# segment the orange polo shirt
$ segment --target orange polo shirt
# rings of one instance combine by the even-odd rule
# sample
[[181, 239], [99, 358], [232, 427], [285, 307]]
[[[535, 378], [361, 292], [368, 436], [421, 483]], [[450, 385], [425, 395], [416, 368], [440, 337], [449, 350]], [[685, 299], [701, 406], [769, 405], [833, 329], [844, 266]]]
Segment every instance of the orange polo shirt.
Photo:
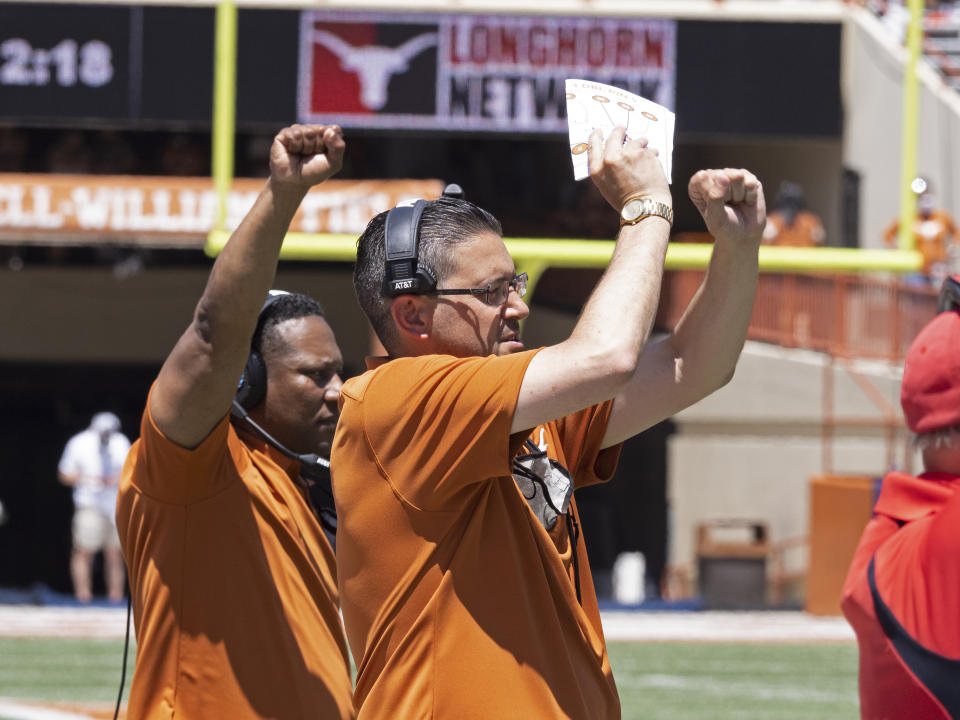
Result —
[[[561, 516], [549, 532], [535, 516], [512, 476], [512, 460], [527, 434], [509, 434], [521, 382], [534, 350], [509, 356], [459, 359], [445, 355], [395, 359], [345, 383], [341, 397], [342, 412], [332, 452], [334, 491], [338, 507], [337, 557], [344, 622], [358, 668], [355, 702], [359, 718], [452, 718], [578, 718], [594, 720], [620, 717], [619, 701], [608, 658], [583, 539], [579, 535], [575, 501], [571, 503], [571, 521]], [[529, 436], [572, 475], [574, 488], [611, 478], [620, 448], [600, 449], [612, 402], [533, 429]]]
[[815, 247], [822, 245], [825, 237], [825, 233], [819, 218], [809, 211], [801, 211], [796, 214], [792, 225], [787, 225], [782, 213], [774, 211], [767, 215], [766, 225], [763, 234], [762, 243], [776, 246]]
[[311, 508], [288, 474], [292, 462], [265, 446], [241, 440], [226, 416], [197, 448], [188, 451], [165, 438], [151, 420], [148, 401], [139, 439], [132, 447], [123, 472], [117, 508], [117, 523], [129, 572], [138, 647], [127, 717], [141, 719], [169, 718], [207, 720], [211, 718], [345, 719], [353, 717], [348, 655], [339, 614], [334, 555]]

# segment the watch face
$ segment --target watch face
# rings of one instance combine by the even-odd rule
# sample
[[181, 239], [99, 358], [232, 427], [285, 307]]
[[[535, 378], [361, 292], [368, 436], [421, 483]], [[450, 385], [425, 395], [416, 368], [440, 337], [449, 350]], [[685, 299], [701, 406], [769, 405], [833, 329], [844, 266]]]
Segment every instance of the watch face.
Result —
[[644, 209], [644, 204], [643, 199], [637, 198], [626, 203], [621, 213], [623, 220], [629, 222], [635, 220], [640, 216]]

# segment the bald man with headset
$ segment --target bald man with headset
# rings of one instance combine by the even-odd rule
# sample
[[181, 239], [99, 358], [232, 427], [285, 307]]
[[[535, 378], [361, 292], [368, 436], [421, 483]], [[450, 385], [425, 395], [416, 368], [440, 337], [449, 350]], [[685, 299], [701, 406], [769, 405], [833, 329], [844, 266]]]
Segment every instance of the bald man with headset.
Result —
[[118, 526], [129, 573], [139, 647], [127, 716], [139, 718], [352, 718], [348, 652], [340, 619], [333, 541], [336, 526], [327, 461], [336, 420], [342, 355], [317, 302], [303, 295], [269, 294], [284, 234], [307, 190], [340, 170], [345, 145], [339, 126], [292, 126], [277, 134], [270, 151], [270, 176], [258, 199], [217, 259], [191, 323], [166, 360], [150, 391], [138, 441], [132, 447], [122, 478], [117, 511]]

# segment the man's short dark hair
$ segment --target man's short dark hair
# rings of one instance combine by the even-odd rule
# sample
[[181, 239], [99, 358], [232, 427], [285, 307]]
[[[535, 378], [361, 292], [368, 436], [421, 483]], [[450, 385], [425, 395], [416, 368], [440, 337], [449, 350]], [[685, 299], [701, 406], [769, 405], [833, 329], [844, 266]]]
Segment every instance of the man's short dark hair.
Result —
[[260, 315], [251, 343], [251, 348], [263, 356], [264, 350], [273, 351], [280, 349], [280, 339], [273, 330], [277, 325], [285, 321], [304, 317], [315, 316], [325, 318], [325, 311], [318, 301], [306, 295], [298, 293], [288, 293], [280, 296], [269, 305]]
[[[502, 229], [498, 220], [487, 211], [467, 201], [448, 197], [442, 197], [426, 204], [421, 217], [418, 252], [419, 262], [430, 270], [439, 282], [456, 269], [454, 246], [490, 232], [501, 237]], [[357, 243], [357, 258], [354, 273], [354, 287], [358, 301], [384, 346], [389, 350], [393, 343], [394, 329], [390, 311], [392, 299], [383, 294], [385, 267], [384, 230], [387, 212], [382, 212], [370, 221]]]

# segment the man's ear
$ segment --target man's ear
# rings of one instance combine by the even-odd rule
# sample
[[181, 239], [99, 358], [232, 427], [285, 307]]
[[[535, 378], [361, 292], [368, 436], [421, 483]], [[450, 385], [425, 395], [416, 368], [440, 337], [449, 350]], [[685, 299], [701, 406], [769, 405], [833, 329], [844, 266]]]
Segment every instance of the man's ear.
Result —
[[391, 313], [399, 335], [410, 340], [421, 341], [429, 337], [432, 329], [432, 319], [434, 304], [429, 299], [419, 295], [405, 294], [395, 298], [391, 306]]

